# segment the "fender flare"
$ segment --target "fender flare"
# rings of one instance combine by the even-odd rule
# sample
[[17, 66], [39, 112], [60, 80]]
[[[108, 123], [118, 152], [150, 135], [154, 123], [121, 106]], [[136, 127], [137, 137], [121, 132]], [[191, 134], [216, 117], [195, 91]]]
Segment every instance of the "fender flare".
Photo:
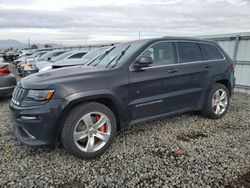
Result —
[[215, 77], [212, 78], [207, 87], [206, 90], [201, 98], [198, 104], [198, 109], [201, 109], [206, 102], [204, 102], [207, 97], [208, 96], [212, 86], [217, 82], [221, 80], [225, 80], [229, 81], [230, 85], [230, 87], [232, 87], [229, 78], [228, 80], [228, 76], [224, 74], [220, 74], [222, 75], [219, 75]]
[[87, 101], [95, 100], [103, 98], [111, 100], [114, 103], [115, 107], [117, 110], [120, 120], [120, 124], [121, 129], [123, 129], [128, 120], [129, 116], [129, 114], [128, 110], [124, 107], [124, 103], [116, 97], [115, 96], [110, 90], [96, 90], [94, 91], [87, 91], [75, 93], [67, 96], [61, 105], [63, 110], [62, 111], [60, 114], [58, 123], [57, 141], [58, 141], [60, 134], [62, 126], [62, 124], [66, 116], [66, 115], [74, 105], [75, 105], [82, 102]]

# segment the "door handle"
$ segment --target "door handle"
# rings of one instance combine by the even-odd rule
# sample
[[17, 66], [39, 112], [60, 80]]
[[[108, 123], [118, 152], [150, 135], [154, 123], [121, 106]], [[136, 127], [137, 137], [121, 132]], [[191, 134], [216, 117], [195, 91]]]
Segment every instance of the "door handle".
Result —
[[178, 72], [178, 69], [170, 69], [169, 68], [168, 73], [173, 73]]
[[207, 64], [203, 65], [203, 68], [210, 68], [212, 66], [210, 65]]

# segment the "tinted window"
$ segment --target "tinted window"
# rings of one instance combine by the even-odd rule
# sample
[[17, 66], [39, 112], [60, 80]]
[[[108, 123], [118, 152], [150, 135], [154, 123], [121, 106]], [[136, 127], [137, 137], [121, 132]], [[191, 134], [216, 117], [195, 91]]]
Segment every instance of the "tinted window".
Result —
[[169, 42], [162, 42], [153, 45], [145, 51], [142, 55], [142, 56], [151, 57], [153, 60], [153, 65], [157, 65], [174, 64], [175, 62], [175, 55], [174, 51], [173, 44]]
[[180, 62], [187, 62], [202, 61], [202, 54], [199, 46], [197, 45], [199, 44], [188, 42], [178, 42], [177, 45], [178, 50], [179, 54]]
[[77, 53], [69, 57], [69, 59], [74, 58], [80, 58], [87, 53]]
[[215, 46], [208, 44], [199, 44], [202, 50], [203, 56], [205, 60], [223, 59], [223, 57], [219, 51]]

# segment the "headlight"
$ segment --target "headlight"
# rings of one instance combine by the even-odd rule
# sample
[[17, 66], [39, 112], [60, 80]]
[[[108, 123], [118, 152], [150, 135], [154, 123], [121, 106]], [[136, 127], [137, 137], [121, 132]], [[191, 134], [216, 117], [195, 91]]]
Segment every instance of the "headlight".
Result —
[[29, 90], [27, 97], [27, 98], [40, 101], [50, 100], [53, 96], [54, 92], [54, 90]]

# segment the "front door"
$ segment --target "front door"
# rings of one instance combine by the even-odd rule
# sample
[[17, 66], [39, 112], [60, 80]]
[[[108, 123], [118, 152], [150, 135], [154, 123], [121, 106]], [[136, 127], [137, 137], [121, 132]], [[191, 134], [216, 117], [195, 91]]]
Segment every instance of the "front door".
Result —
[[150, 67], [142, 68], [138, 70], [133, 70], [129, 71], [129, 106], [131, 114], [131, 120], [136, 120], [145, 119], [164, 114], [179, 109], [180, 105], [178, 100], [180, 93], [179, 93], [181, 82], [179, 75], [179, 67], [176, 56], [176, 51], [173, 43], [169, 42], [158, 42], [148, 47], [141, 56], [148, 56], [153, 59], [153, 63]]

